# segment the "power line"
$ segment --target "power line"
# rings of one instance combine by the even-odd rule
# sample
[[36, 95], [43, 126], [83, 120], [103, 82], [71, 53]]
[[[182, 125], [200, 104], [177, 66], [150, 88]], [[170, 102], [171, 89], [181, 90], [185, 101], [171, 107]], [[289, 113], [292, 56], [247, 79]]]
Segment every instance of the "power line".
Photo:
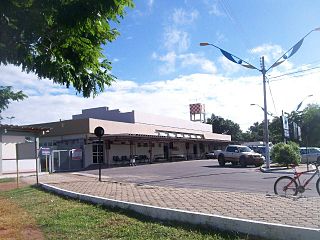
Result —
[[270, 81], [268, 77], [265, 78], [269, 81], [268, 82], [269, 90], [273, 104], [276, 115], [278, 115], [275, 103], [272, 93], [270, 83]]
[[269, 77], [269, 79], [273, 79], [285, 76], [292, 75], [297, 73], [310, 71], [315, 69], [319, 69], [320, 67], [314, 67], [312, 68], [306, 69], [293, 72], [287, 73], [273, 77]]
[[[301, 77], [304, 76], [314, 74], [319, 73], [320, 71], [313, 71], [315, 72], [311, 72], [297, 75], [293, 76], [285, 77], [283, 78], [270, 80], [270, 82], [274, 82], [278, 81], [287, 80], [291, 78]], [[296, 72], [298, 73], [301, 71]], [[289, 74], [285, 75], [286, 76]], [[273, 78], [268, 78], [271, 79]], [[319, 66], [318, 68], [320, 68]]]

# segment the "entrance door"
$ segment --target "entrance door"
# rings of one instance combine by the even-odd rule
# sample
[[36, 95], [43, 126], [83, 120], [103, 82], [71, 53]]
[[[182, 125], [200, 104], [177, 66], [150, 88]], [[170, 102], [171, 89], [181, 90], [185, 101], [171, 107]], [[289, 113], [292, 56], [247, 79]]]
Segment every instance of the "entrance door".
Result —
[[193, 144], [193, 152], [194, 158], [195, 160], [198, 156], [198, 148], [197, 144]]
[[82, 168], [82, 162], [83, 162], [82, 158], [82, 154], [81, 153], [81, 158], [79, 157], [73, 157], [72, 159], [72, 150], [53, 150], [52, 153], [52, 171], [54, 172], [61, 171], [78, 170]]
[[169, 148], [168, 144], [164, 144], [163, 148], [164, 152], [164, 158], [168, 160], [169, 158]]

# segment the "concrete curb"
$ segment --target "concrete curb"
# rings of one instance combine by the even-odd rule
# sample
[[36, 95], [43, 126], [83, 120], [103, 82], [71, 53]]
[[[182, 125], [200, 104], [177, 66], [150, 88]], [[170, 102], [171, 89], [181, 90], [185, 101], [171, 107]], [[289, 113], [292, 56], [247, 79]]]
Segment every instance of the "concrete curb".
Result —
[[263, 167], [260, 167], [260, 171], [264, 173], [282, 173], [289, 174], [293, 174], [293, 170], [285, 168], [281, 168], [267, 169]]
[[285, 240], [289, 239], [294, 240], [300, 240], [304, 239], [313, 240], [320, 239], [320, 229], [306, 228], [294, 226], [277, 224], [227, 217], [216, 215], [207, 214], [159, 207], [109, 199], [85, 194], [81, 194], [45, 184], [39, 183], [42, 188], [60, 195], [66, 196], [75, 199], [114, 208], [119, 208], [129, 210], [153, 218], [161, 220], [182, 222], [196, 225], [200, 225], [224, 231], [237, 232], [262, 237], [269, 239]]

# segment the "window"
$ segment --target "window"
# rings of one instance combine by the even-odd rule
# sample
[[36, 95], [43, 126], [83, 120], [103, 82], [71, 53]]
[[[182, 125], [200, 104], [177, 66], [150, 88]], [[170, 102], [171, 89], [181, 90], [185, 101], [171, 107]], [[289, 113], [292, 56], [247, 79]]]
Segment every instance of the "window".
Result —
[[98, 163], [103, 162], [103, 146], [102, 144], [98, 144], [96, 143], [92, 145], [92, 149], [93, 163]]
[[236, 152], [237, 148], [232, 146], [228, 146], [230, 147], [227, 147], [226, 151], [229, 152]]
[[240, 150], [240, 152], [251, 152], [252, 150], [248, 147], [242, 147], [238, 150]]

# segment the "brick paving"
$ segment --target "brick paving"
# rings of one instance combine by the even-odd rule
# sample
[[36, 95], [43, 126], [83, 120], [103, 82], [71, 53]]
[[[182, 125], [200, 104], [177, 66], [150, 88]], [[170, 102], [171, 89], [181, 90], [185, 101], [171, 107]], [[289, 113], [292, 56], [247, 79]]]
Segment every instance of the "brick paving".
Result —
[[[162, 187], [147, 185], [140, 185], [123, 182], [116, 182], [109, 178], [104, 178], [100, 183], [96, 177], [84, 176], [67, 173], [57, 173], [55, 174], [39, 176], [39, 181], [63, 189], [79, 193], [103, 197], [110, 199], [149, 205], [167, 208], [210, 214], [265, 222], [320, 229], [320, 197], [303, 197], [287, 198], [274, 195], [269, 195], [254, 193], [232, 192], [166, 187]], [[22, 178], [22, 182], [35, 183], [35, 176]]]

